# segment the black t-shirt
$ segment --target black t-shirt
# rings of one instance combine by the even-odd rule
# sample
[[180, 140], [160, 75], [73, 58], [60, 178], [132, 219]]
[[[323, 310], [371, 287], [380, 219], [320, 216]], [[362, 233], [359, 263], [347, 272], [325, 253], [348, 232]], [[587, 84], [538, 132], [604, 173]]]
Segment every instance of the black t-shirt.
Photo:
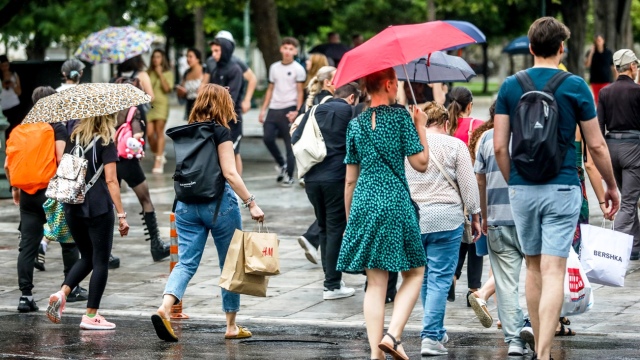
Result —
[[[77, 217], [91, 218], [99, 216], [113, 210], [113, 203], [105, 179], [104, 170], [93, 187], [87, 192], [84, 203], [75, 205], [71, 204], [64, 204], [65, 212]], [[99, 138], [90, 150], [85, 153], [85, 157], [88, 161], [87, 170], [85, 181], [87, 183], [91, 180], [100, 166], [104, 164], [114, 163], [118, 161], [117, 148], [112, 140], [107, 145], [103, 145], [103, 141]], [[65, 153], [70, 153], [76, 145], [74, 139], [68, 139], [65, 149]]]
[[224, 142], [228, 141], [232, 141], [230, 131], [231, 130], [216, 123], [214, 127], [214, 139], [216, 146], [216, 147], [223, 143]]
[[51, 125], [54, 131], [54, 140], [57, 141], [63, 141], [67, 142], [68, 136], [67, 130], [65, 124], [61, 123], [53, 123]]
[[612, 76], [613, 54], [609, 49], [605, 48], [601, 54], [596, 50], [593, 55], [590, 70], [590, 83], [608, 83], [612, 82]]

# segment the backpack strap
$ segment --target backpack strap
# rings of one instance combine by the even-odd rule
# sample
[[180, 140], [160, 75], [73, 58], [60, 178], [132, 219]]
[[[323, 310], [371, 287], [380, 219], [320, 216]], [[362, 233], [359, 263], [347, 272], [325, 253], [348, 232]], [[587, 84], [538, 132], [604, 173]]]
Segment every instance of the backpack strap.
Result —
[[558, 88], [564, 81], [565, 80], [572, 75], [571, 73], [564, 71], [560, 71], [554, 75], [546, 84], [543, 90], [545, 92], [553, 94], [557, 91]]
[[134, 116], [135, 116], [135, 112], [137, 109], [137, 107], [133, 106], [132, 108], [131, 106], [127, 114], [126, 121], [127, 124], [131, 124], [132, 121]]
[[515, 76], [521, 87], [524, 93], [537, 90], [537, 89], [531, 78], [526, 71], [527, 70], [521, 70], [515, 74]]

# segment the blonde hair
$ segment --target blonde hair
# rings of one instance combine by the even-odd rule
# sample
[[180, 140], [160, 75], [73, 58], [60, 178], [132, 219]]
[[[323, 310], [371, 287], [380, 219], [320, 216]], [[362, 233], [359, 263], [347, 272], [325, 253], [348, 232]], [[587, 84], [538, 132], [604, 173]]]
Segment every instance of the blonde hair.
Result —
[[324, 80], [329, 80], [330, 81], [336, 72], [336, 68], [332, 66], [323, 66], [318, 70], [317, 75], [308, 83], [307, 89], [309, 93], [306, 102], [307, 107], [313, 106], [313, 100], [316, 95], [321, 91], [324, 85]]
[[316, 76], [320, 68], [324, 67], [329, 65], [327, 57], [323, 54], [315, 53], [311, 54], [309, 60], [311, 64], [310, 68], [307, 74], [307, 77], [305, 81], [304, 86], [306, 88], [310, 82], [312, 78]]
[[434, 125], [439, 126], [444, 126], [449, 119], [449, 114], [446, 108], [442, 105], [434, 101], [431, 101], [426, 103], [423, 109], [427, 116], [426, 128]]
[[230, 94], [226, 88], [215, 84], [205, 84], [196, 99], [192, 110], [190, 114], [188, 123], [191, 124], [198, 122], [208, 122], [213, 121], [229, 129], [228, 121], [232, 121], [237, 122], [237, 115], [234, 109], [234, 104]]
[[113, 114], [97, 116], [88, 118], [81, 119], [75, 127], [71, 135], [71, 140], [76, 142], [76, 137], [79, 137], [79, 141], [76, 145], [84, 147], [88, 146], [97, 135], [101, 139], [104, 146], [108, 145], [112, 140], [115, 133], [116, 119], [116, 113]]

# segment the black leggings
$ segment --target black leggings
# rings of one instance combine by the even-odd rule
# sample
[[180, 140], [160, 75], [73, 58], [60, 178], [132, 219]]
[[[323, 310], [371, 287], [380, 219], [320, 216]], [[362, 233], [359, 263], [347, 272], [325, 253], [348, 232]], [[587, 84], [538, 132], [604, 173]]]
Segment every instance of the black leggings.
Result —
[[66, 220], [71, 233], [80, 252], [81, 257], [72, 268], [63, 284], [73, 289], [87, 276], [93, 271], [89, 285], [89, 292], [87, 308], [98, 309], [100, 304], [101, 299], [107, 283], [108, 275], [108, 264], [112, 246], [115, 216], [112, 210], [102, 215], [91, 218], [84, 218], [73, 215], [66, 211]]

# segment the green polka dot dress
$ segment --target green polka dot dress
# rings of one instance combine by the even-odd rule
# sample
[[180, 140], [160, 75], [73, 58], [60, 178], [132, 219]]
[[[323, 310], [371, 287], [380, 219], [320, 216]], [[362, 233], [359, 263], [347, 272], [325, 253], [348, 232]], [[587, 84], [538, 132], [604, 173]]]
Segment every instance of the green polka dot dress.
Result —
[[[347, 131], [345, 164], [360, 164], [360, 174], [354, 191], [350, 213], [337, 264], [337, 270], [350, 273], [360, 273], [366, 268], [399, 272], [427, 265], [424, 250], [422, 245], [419, 226], [409, 194], [401, 181], [406, 184], [404, 165], [405, 157], [421, 152], [423, 148], [410, 116], [406, 110], [387, 106], [381, 106], [368, 109], [350, 122]], [[398, 179], [385, 163], [380, 160], [381, 155], [393, 166], [396, 173], [402, 175], [402, 180]], [[372, 113], [376, 112], [376, 128], [372, 130], [371, 121]], [[370, 141], [375, 143], [375, 149]]]

